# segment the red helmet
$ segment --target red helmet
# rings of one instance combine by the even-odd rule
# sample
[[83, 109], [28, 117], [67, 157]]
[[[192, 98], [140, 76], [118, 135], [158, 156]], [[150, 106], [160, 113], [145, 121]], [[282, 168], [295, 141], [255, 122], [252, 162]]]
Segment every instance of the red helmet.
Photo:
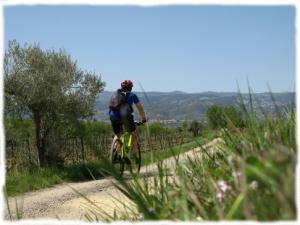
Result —
[[133, 84], [131, 80], [125, 80], [121, 82], [121, 86], [123, 90], [127, 91], [131, 91], [133, 86]]

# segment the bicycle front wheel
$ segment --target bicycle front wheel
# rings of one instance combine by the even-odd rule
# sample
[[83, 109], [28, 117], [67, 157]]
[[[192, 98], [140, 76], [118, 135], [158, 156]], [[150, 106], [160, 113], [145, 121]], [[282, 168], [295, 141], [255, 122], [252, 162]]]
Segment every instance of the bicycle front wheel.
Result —
[[140, 146], [138, 143], [138, 148], [137, 152], [134, 152], [132, 149], [130, 160], [130, 171], [134, 174], [138, 174], [140, 170], [141, 166], [141, 153]]
[[120, 141], [120, 140], [117, 139], [113, 141], [110, 152], [110, 160], [113, 166], [115, 171], [118, 175], [122, 176], [124, 171], [124, 164], [125, 164], [123, 155], [122, 150], [122, 145]]

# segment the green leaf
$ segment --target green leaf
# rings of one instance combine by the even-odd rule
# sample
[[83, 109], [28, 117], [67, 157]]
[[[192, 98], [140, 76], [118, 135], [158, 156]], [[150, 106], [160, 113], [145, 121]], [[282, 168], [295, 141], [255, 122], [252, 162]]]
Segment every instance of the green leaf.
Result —
[[239, 194], [239, 195], [236, 199], [229, 211], [225, 217], [227, 220], [231, 220], [235, 214], [238, 210], [240, 206], [244, 199], [244, 195], [243, 194]]

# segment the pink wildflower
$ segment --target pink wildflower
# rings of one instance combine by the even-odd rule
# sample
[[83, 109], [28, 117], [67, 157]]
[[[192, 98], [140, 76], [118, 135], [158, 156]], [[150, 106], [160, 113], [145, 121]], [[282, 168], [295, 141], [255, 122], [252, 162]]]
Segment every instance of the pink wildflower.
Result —
[[222, 202], [224, 196], [223, 195], [221, 192], [217, 192], [216, 197], [218, 201], [218, 202]]
[[234, 178], [237, 178], [241, 176], [243, 174], [239, 171], [234, 171], [232, 174]]
[[227, 185], [225, 181], [223, 180], [221, 180], [217, 182], [217, 185], [220, 190], [224, 193], [225, 193], [229, 190], [231, 190], [231, 187]]
[[228, 185], [227, 184], [224, 180], [219, 180], [217, 183], [217, 187], [218, 191], [216, 195], [216, 200], [217, 198], [218, 202], [222, 202], [225, 197], [226, 197], [227, 192], [231, 191], [231, 187]]
[[255, 180], [250, 183], [250, 188], [253, 190], [257, 190], [258, 186], [258, 182]]

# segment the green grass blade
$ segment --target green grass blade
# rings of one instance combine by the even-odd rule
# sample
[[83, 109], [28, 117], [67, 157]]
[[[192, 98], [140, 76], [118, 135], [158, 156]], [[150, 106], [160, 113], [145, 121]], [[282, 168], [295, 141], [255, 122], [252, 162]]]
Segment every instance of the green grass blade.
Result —
[[225, 217], [226, 220], [232, 220], [233, 218], [233, 217], [238, 210], [244, 199], [244, 195], [243, 194], [239, 194], [239, 196], [237, 197], [229, 211]]

